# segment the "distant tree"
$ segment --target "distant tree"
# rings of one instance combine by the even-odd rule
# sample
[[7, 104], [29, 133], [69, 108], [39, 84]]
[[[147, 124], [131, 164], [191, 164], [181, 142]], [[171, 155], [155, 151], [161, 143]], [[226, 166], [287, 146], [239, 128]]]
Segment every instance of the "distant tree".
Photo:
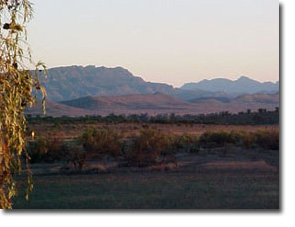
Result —
[[[27, 34], [25, 26], [32, 17], [33, 10], [32, 5], [28, 0], [0, 0], [0, 94], [0, 186], [0, 206], [3, 210], [12, 208], [12, 197], [16, 195], [16, 183], [13, 176], [21, 171], [21, 159], [24, 155], [27, 164], [29, 159], [28, 155], [24, 152], [26, 120], [24, 114], [24, 109], [34, 103], [36, 91], [41, 90], [43, 97], [43, 105], [45, 98], [45, 91], [40, 85], [38, 78], [39, 67], [46, 70], [42, 63], [34, 64], [31, 59], [30, 49], [27, 43]], [[28, 200], [28, 192], [32, 189], [31, 176], [29, 173], [28, 182], [28, 187], [26, 191], [26, 197]], [[32, 65], [36, 66], [36, 70], [34, 74], [29, 70]]]

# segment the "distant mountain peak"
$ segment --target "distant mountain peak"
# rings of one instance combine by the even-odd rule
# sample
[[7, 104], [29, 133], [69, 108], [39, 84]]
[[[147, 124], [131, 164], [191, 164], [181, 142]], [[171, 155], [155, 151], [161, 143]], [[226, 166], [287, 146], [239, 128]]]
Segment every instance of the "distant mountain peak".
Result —
[[252, 79], [249, 77], [243, 75], [236, 80], [232, 80], [223, 78], [219, 78], [210, 80], [202, 80], [201, 82], [195, 83], [188, 83], [182, 86], [181, 89], [190, 90], [201, 90], [213, 92], [219, 92], [223, 91], [229, 93], [252, 94], [261, 92], [264, 93], [274, 93], [278, 91], [279, 91], [279, 83], [266, 82], [262, 83]]
[[236, 80], [239, 81], [250, 81], [248, 80], [252, 81], [254, 80], [246, 76], [239, 76], [241, 77]]
[[120, 66], [112, 68], [108, 68], [103, 66], [97, 66], [93, 65], [83, 66], [71, 65], [73, 66], [63, 66], [49, 69], [48, 72], [49, 75], [46, 82], [42, 83], [45, 87], [47, 91], [49, 101], [58, 102], [76, 99], [87, 96], [102, 97], [138, 94], [148, 94], [152, 95], [156, 93], [164, 95], [165, 94], [179, 98], [185, 101], [205, 97], [230, 97], [242, 94], [252, 94], [260, 92], [265, 93], [274, 93], [279, 91], [279, 83], [271, 83], [273, 82], [261, 83], [244, 76], [240, 77], [238, 80], [234, 81], [228, 79], [220, 78], [209, 80], [206, 79], [198, 83], [190, 83], [185, 85], [181, 88], [174, 88], [173, 86], [163, 83], [158, 83], [148, 82], [139, 77], [135, 76], [126, 69]]
[[[98, 68], [94, 65], [88, 65], [83, 68]], [[82, 67], [83, 67], [83, 66], [82, 65]]]
[[173, 87], [166, 84], [146, 82], [142, 78], [134, 76], [131, 72], [121, 66], [112, 68], [108, 68], [103, 66], [99, 67], [92, 65], [86, 66], [66, 66], [48, 69], [48, 74], [50, 75], [42, 85], [44, 85], [47, 91], [48, 96], [48, 100], [58, 102], [89, 96], [116, 96], [132, 94], [152, 94], [156, 92], [160, 92], [169, 94], [173, 92]]

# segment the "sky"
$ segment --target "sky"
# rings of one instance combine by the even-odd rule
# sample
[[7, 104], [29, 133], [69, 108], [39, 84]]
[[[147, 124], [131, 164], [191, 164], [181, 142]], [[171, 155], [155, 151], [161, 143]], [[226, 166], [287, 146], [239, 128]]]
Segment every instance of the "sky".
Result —
[[236, 79], [243, 75], [248, 76], [259, 81], [279, 81], [279, 0], [82, 0], [31, 0], [34, 4], [34, 18], [28, 26], [29, 42], [33, 51], [33, 57], [35, 61], [42, 60], [50, 68], [59, 66], [78, 65], [92, 65], [110, 67], [122, 66], [135, 75], [141, 77], [147, 81], [168, 83], [177, 87], [189, 82], [197, 82], [204, 79], [221, 78]]

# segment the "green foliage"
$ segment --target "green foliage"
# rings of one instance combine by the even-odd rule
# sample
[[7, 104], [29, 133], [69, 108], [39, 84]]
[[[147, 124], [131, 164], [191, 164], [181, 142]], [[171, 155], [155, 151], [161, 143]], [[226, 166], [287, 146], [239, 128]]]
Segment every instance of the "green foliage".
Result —
[[259, 130], [255, 135], [255, 141], [257, 144], [258, 145], [264, 148], [272, 150], [279, 150], [279, 131], [274, 131], [276, 130], [271, 131], [263, 130]]
[[90, 128], [84, 131], [84, 132], [79, 138], [80, 143], [81, 143], [90, 156], [95, 157], [99, 157], [104, 154], [105, 155], [109, 155], [114, 157], [118, 157], [121, 153], [122, 147], [122, 142], [123, 136], [115, 131], [111, 130]]
[[49, 139], [49, 138], [45, 139], [44, 137], [40, 137], [34, 141], [28, 141], [27, 151], [30, 157], [32, 163], [52, 163], [56, 161], [62, 161], [66, 166], [73, 165], [76, 170], [82, 170], [86, 163], [87, 154], [86, 152], [78, 140], [68, 141], [63, 141], [58, 138]]
[[26, 149], [28, 154], [30, 158], [31, 163], [42, 163], [40, 162], [47, 163], [52, 163], [54, 162], [62, 159], [61, 150], [62, 147], [64, 142], [61, 139], [57, 138], [50, 139], [42, 137], [38, 137], [35, 141], [28, 141], [28, 143]]
[[176, 151], [177, 150], [185, 149], [185, 151], [192, 153], [198, 153], [199, 149], [199, 138], [198, 136], [186, 133], [185, 134], [179, 135], [174, 136], [173, 140], [172, 145]]
[[30, 157], [31, 161], [31, 163], [36, 163], [44, 161], [46, 162], [49, 160], [48, 155], [48, 141], [43, 137], [39, 137], [41, 138], [36, 139], [36, 141], [30, 141], [28, 142], [27, 151]]
[[58, 153], [59, 157], [59, 160], [65, 162], [66, 166], [70, 166], [68, 165], [73, 164], [73, 165], [76, 170], [82, 170], [86, 164], [87, 154], [87, 153], [83, 148], [79, 141], [75, 140], [71, 142], [63, 142]]
[[228, 132], [223, 131], [219, 132], [207, 132], [203, 133], [200, 137], [200, 145], [205, 147], [212, 146], [210, 147], [223, 146], [230, 144], [241, 145], [247, 148], [254, 148], [258, 146], [266, 149], [275, 150], [279, 150], [279, 131], [275, 130], [260, 130], [256, 132], [234, 132], [236, 131]]
[[[35, 97], [31, 95], [41, 89], [43, 96], [43, 105], [45, 98], [45, 90], [40, 85], [38, 77], [39, 67], [46, 67], [41, 63], [36, 64], [36, 70], [33, 75], [29, 70], [30, 66], [35, 65], [31, 60], [31, 54], [28, 46], [26, 42], [27, 34], [25, 27], [27, 23], [31, 18], [33, 12], [31, 3], [27, 0], [0, 0], [0, 93], [0, 186], [0, 207], [4, 209], [8, 209], [12, 208], [11, 199], [16, 193], [16, 183], [13, 176], [21, 171], [21, 159], [25, 143], [24, 139], [26, 124], [26, 120], [24, 116], [24, 109], [30, 106], [35, 102]], [[32, 189], [31, 178], [29, 175], [28, 180], [29, 185], [27, 192]], [[24, 155], [27, 159], [26, 163], [28, 163], [28, 155]], [[30, 172], [28, 166], [26, 172]], [[28, 198], [28, 194], [25, 196]]]
[[238, 133], [232, 132], [228, 132], [222, 131], [220, 132], [206, 132], [200, 136], [200, 143], [204, 145], [225, 146], [223, 145], [227, 144], [233, 144], [237, 143], [240, 139], [240, 137]]
[[240, 138], [241, 138], [240, 142], [240, 146], [241, 145], [246, 148], [255, 148], [257, 146], [255, 137], [255, 133], [249, 133], [243, 132], [239, 132]]
[[210, 114], [188, 115], [179, 115], [171, 114], [170, 117], [166, 115], [148, 116], [150, 115], [144, 114], [138, 115], [134, 114], [126, 116], [127, 115], [116, 115], [112, 114], [103, 117], [98, 115], [96, 116], [71, 117], [67, 116], [57, 117], [53, 117], [49, 116], [40, 118], [40, 116], [28, 116], [28, 121], [35, 124], [44, 123], [99, 123], [97, 122], [104, 123], [143, 123], [142, 126], [145, 130], [149, 127], [148, 123], [167, 124], [190, 124], [191, 126], [194, 124], [205, 124], [228, 125], [275, 125], [279, 124], [279, 111], [278, 106], [274, 111], [260, 112], [241, 112], [237, 114], [223, 113], [225, 112]]
[[171, 141], [169, 137], [155, 130], [150, 129], [141, 131], [140, 137], [134, 138], [132, 145], [124, 154], [124, 157], [128, 164], [132, 166], [144, 167], [149, 165], [156, 164], [159, 160], [160, 156], [164, 154], [169, 153], [169, 149], [171, 152]]

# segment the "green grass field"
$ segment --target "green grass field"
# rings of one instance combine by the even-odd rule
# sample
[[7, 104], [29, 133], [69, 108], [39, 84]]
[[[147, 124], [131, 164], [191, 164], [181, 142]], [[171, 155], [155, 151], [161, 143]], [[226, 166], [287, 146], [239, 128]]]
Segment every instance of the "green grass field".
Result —
[[241, 171], [197, 172], [185, 173], [181, 172], [142, 172], [111, 174], [83, 175], [67, 175], [35, 176], [34, 189], [29, 202], [24, 200], [22, 193], [14, 200], [14, 208], [17, 209], [279, 209], [279, 186], [278, 173], [250, 171]]

